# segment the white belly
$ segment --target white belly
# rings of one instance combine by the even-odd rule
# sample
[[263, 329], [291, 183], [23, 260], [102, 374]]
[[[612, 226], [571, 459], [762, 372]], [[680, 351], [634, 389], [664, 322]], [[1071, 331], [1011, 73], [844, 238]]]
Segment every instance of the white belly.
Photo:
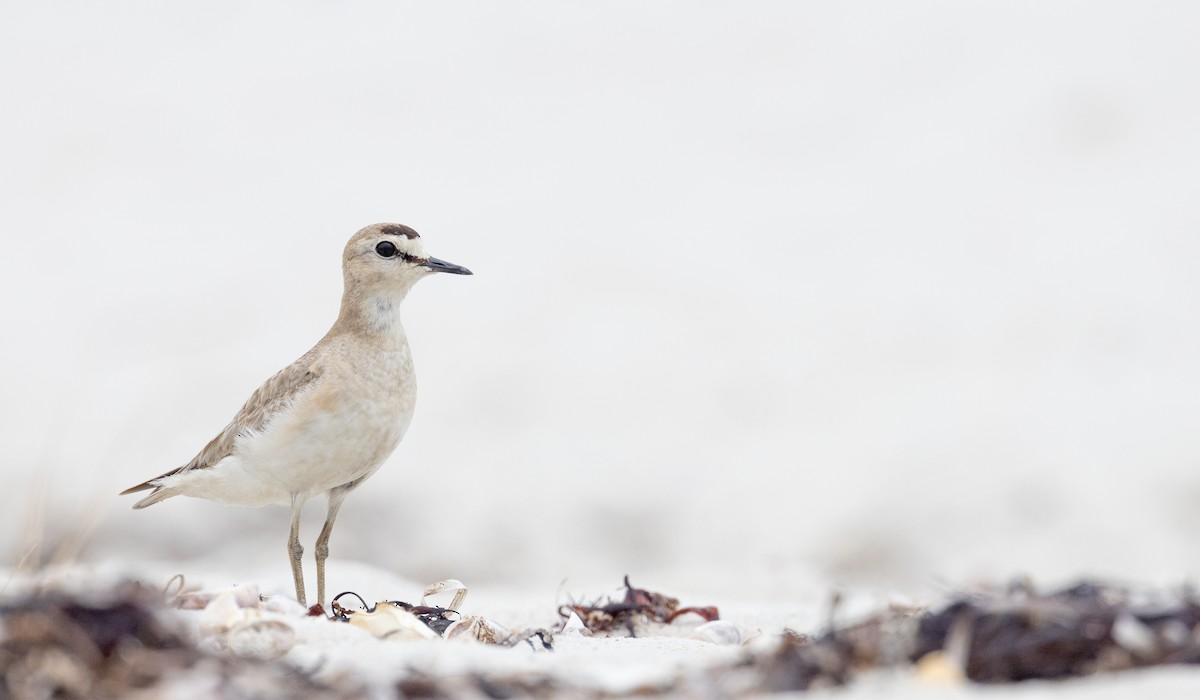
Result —
[[294, 404], [273, 418], [262, 430], [239, 436], [233, 453], [214, 465], [164, 479], [161, 485], [179, 488], [179, 493], [239, 506], [290, 505], [294, 497], [303, 500], [337, 487], [361, 480], [373, 474], [398, 445], [410, 424], [415, 404], [415, 384], [406, 348], [402, 363], [393, 362], [364, 372], [360, 366], [353, 374], [335, 369], [312, 390], [301, 395]]

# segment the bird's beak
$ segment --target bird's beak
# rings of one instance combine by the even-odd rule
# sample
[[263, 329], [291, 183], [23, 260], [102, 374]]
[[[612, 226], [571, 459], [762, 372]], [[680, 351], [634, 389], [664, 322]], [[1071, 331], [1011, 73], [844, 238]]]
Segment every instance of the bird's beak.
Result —
[[432, 271], [464, 275], [472, 275], [473, 273], [467, 268], [435, 258], [429, 257], [424, 266]]

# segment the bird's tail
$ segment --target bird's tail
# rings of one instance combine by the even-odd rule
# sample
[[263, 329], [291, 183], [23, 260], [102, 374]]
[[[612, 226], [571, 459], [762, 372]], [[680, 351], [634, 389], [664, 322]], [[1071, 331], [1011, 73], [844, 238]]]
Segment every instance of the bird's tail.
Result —
[[179, 494], [177, 489], [160, 486], [152, 482], [157, 480], [151, 480], [122, 491], [119, 495], [126, 495], [150, 489], [154, 489], [151, 493], [135, 503], [132, 507], [135, 509], [141, 509], [149, 506]]

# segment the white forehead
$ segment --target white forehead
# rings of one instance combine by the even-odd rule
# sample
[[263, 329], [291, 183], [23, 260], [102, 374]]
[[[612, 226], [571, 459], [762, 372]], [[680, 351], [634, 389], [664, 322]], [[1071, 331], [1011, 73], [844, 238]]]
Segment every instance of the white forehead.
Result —
[[417, 232], [406, 226], [395, 224], [375, 224], [364, 228], [355, 234], [347, 249], [347, 254], [354, 250], [356, 255], [362, 252], [373, 251], [380, 242], [388, 241], [394, 244], [400, 252], [406, 255], [421, 258], [427, 257], [422, 241]]
[[378, 241], [388, 240], [395, 244], [398, 250], [402, 253], [420, 258], [424, 258], [428, 257], [420, 238], [411, 238], [401, 235], [380, 234]]

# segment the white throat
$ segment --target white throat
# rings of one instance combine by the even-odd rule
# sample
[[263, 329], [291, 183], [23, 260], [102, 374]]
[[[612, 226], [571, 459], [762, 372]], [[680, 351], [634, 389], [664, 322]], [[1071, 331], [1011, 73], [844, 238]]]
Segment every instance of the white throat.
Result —
[[368, 297], [362, 300], [363, 319], [369, 331], [380, 334], [389, 335], [403, 335], [403, 328], [401, 323], [400, 308], [403, 296], [388, 295], [386, 296]]

